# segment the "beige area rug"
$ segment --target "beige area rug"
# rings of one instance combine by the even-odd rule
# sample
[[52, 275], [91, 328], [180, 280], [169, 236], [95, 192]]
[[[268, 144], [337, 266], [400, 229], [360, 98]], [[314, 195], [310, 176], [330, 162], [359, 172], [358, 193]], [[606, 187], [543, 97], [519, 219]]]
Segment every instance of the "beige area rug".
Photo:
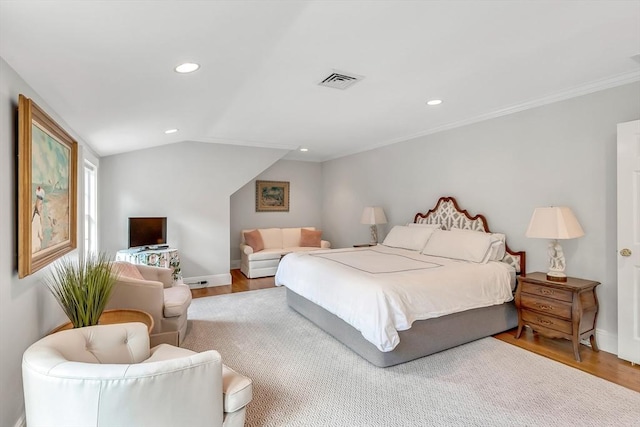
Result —
[[619, 426], [640, 426], [640, 393], [633, 391], [492, 338], [487, 338], [404, 364], [388, 368], [376, 368], [287, 306], [284, 287], [270, 289], [194, 299], [189, 311], [190, 324], [184, 347], [199, 351], [214, 349], [221, 353], [224, 363], [251, 378], [254, 383], [254, 400], [248, 405], [247, 426]]

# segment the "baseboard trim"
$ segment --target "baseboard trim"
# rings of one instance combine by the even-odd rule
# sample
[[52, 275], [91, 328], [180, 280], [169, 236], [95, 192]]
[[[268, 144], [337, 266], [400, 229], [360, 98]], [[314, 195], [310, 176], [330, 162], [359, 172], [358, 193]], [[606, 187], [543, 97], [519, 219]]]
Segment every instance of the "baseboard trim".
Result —
[[230, 272], [225, 274], [212, 275], [202, 276], [197, 276], [193, 277], [183, 278], [183, 283], [188, 285], [192, 289], [197, 289], [207, 287], [212, 287], [230, 285], [232, 282], [232, 278]]
[[596, 329], [596, 335], [598, 347], [602, 350], [614, 354], [618, 355], [618, 339], [617, 334], [613, 334], [607, 331], [599, 329]]
[[[600, 329], [596, 329], [596, 336], [597, 344], [600, 350], [616, 355], [618, 354], [618, 345], [617, 334], [613, 334], [607, 331]], [[587, 338], [586, 340], [581, 340], [581, 344], [591, 347], [590, 342]]]
[[239, 260], [231, 260], [230, 265], [230, 269], [240, 269], [241, 265], [241, 260], [237, 259]]

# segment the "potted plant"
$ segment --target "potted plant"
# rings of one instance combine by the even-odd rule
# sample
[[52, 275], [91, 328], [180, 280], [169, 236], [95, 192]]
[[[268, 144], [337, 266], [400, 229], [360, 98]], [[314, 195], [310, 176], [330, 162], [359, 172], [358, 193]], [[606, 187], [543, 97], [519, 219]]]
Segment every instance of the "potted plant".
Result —
[[49, 277], [45, 281], [50, 291], [56, 299], [69, 319], [74, 328], [97, 325], [100, 318], [109, 299], [117, 278], [117, 272], [112, 271], [112, 259], [103, 253], [81, 256], [76, 260], [69, 258], [64, 258], [56, 262]]

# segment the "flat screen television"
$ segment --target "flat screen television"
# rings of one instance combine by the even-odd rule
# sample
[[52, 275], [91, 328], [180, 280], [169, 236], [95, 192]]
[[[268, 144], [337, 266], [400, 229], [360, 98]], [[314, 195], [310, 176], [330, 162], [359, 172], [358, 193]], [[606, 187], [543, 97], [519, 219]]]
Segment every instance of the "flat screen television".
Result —
[[153, 247], [166, 245], [166, 229], [167, 217], [129, 217], [129, 248], [142, 247]]

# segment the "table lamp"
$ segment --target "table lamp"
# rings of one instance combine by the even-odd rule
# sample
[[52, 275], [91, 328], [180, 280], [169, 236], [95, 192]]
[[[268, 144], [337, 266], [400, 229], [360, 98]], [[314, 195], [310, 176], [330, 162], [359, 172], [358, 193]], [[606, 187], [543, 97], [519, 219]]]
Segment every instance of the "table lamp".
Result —
[[377, 230], [377, 224], [383, 224], [387, 223], [386, 217], [382, 207], [365, 207], [363, 211], [361, 219], [361, 223], [370, 225], [371, 233], [371, 240], [370, 244], [376, 245], [378, 241]]
[[535, 209], [526, 232], [526, 236], [532, 238], [543, 238], [552, 239], [548, 246], [549, 262], [549, 270], [547, 274], [547, 280], [558, 282], [566, 282], [567, 278], [566, 274], [564, 273], [566, 265], [564, 254], [558, 239], [570, 239], [583, 236], [584, 232], [570, 208], [566, 207], [553, 207], [541, 207]]

